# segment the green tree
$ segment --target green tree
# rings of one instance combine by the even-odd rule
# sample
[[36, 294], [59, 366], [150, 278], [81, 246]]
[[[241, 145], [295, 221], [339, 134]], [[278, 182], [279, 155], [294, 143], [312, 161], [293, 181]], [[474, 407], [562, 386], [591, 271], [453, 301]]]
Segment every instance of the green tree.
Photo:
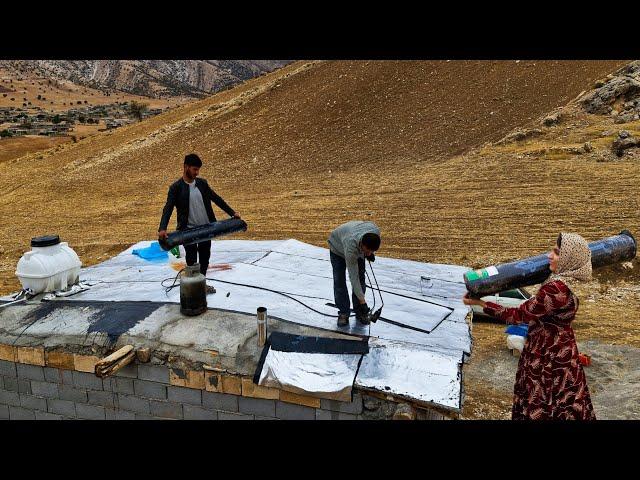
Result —
[[140, 121], [142, 120], [143, 113], [147, 111], [149, 104], [145, 103], [133, 101], [129, 105], [129, 111], [132, 116]]
[[61, 121], [59, 114], [56, 114], [52, 120], [53, 123], [55, 124], [59, 124]]

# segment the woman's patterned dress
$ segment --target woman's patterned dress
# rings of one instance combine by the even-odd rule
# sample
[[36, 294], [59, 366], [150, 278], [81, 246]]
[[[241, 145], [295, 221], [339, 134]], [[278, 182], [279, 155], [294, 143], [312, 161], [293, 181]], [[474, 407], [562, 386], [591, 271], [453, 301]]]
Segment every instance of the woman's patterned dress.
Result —
[[512, 419], [563, 419], [596, 420], [592, 405], [584, 371], [578, 359], [578, 351], [574, 334], [571, 325], [578, 307], [578, 299], [561, 280], [557, 280], [543, 285], [535, 296], [531, 298], [517, 308], [506, 308], [488, 301], [483, 312], [512, 324], [529, 323], [528, 334], [519, 362], [514, 390], [514, 399], [512, 411]]

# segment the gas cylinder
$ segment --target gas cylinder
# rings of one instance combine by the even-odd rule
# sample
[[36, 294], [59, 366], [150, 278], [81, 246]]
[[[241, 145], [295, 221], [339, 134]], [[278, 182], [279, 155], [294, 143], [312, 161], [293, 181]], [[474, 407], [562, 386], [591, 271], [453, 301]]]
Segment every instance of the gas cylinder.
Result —
[[206, 280], [204, 275], [200, 272], [200, 268], [198, 263], [191, 266], [187, 266], [181, 274], [180, 281], [180, 299], [181, 311], [184, 315], [193, 316], [201, 314], [207, 310], [206, 291]]
[[[547, 279], [551, 273], [547, 253], [512, 262], [488, 267], [479, 270], [469, 271], [464, 274], [464, 281], [470, 296], [477, 298], [503, 291], [540, 283]], [[627, 230], [623, 230], [620, 234], [593, 242], [588, 244], [591, 254], [592, 267], [597, 268], [617, 263], [631, 260], [636, 256], [637, 244], [632, 234]]]

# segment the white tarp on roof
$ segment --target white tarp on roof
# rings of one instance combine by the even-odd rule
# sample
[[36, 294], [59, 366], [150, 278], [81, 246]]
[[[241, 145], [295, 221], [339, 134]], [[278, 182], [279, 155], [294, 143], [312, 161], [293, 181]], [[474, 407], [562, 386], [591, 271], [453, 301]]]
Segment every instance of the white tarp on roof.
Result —
[[420, 345], [376, 339], [369, 339], [370, 352], [363, 359], [355, 381], [355, 386], [386, 392], [454, 410], [461, 409], [461, 379], [462, 356], [456, 357], [449, 352], [430, 349]]
[[[251, 241], [221, 240], [213, 241], [211, 263], [207, 276], [217, 288], [217, 294], [207, 296], [208, 308], [220, 309], [254, 314], [259, 306], [266, 306], [271, 316], [310, 326], [349, 333], [410, 342], [470, 353], [471, 339], [465, 318], [469, 310], [460, 300], [465, 291], [462, 274], [469, 269], [460, 266], [428, 264], [412, 261], [377, 257], [374, 268], [384, 299], [383, 317], [416, 329], [403, 328], [381, 321], [366, 327], [358, 325], [353, 319], [349, 328], [337, 328], [336, 321], [337, 309], [326, 304], [334, 304], [332, 274], [328, 250], [294, 240], [272, 241]], [[95, 283], [90, 290], [73, 296], [68, 300], [123, 300], [169, 302], [179, 303], [179, 289], [175, 288], [167, 294], [160, 285], [161, 281], [177, 275], [169, 261], [162, 263], [149, 262], [131, 254], [132, 250], [147, 247], [151, 242], [140, 242], [113, 258], [81, 271], [81, 281]], [[297, 300], [268, 291], [234, 284], [244, 284], [282, 292]], [[370, 306], [374, 305], [373, 292], [367, 288], [367, 300]], [[221, 265], [229, 265], [229, 270], [219, 270]], [[302, 302], [316, 311], [307, 308], [295, 300]], [[376, 307], [380, 305], [376, 294]]]
[[281, 389], [301, 394], [314, 394], [324, 398], [329, 398], [347, 402], [351, 402], [351, 392], [355, 377], [358, 371], [358, 364], [362, 356], [361, 354], [334, 354], [287, 352], [278, 351], [270, 349], [265, 359], [258, 385]]
[[[269, 316], [308, 326], [345, 333], [371, 337], [371, 353], [365, 356], [356, 379], [356, 385], [390, 392], [456, 409], [460, 408], [461, 366], [465, 354], [471, 354], [470, 328], [465, 319], [469, 310], [460, 299], [466, 291], [463, 280], [466, 267], [425, 263], [381, 257], [377, 257], [373, 266], [384, 300], [382, 316], [396, 324], [380, 321], [369, 326], [358, 325], [353, 317], [349, 327], [339, 328], [336, 323], [337, 308], [329, 305], [334, 303], [332, 272], [328, 250], [291, 239], [276, 241], [213, 240], [211, 262], [207, 276], [218, 292], [207, 296], [208, 308], [255, 314], [258, 307], [267, 307]], [[160, 282], [175, 277], [177, 273], [172, 261], [150, 262], [132, 254], [133, 249], [147, 248], [151, 243], [145, 240], [104, 262], [81, 270], [80, 281], [93, 285], [89, 290], [64, 298], [68, 301], [145, 301], [179, 303], [179, 287], [166, 293]], [[369, 307], [374, 305], [373, 291], [368, 287], [366, 294]], [[380, 306], [380, 299], [376, 293], [375, 306]], [[273, 291], [284, 292], [289, 298]]]

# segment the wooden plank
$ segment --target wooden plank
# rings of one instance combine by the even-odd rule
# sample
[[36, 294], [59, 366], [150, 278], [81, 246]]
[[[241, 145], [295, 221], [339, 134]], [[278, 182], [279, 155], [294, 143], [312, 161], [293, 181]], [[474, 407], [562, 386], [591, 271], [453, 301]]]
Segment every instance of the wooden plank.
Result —
[[284, 402], [296, 404], [314, 408], [320, 408], [321, 404], [321, 399], [317, 398], [281, 390], [280, 393], [280, 400]]
[[126, 345], [121, 348], [115, 352], [104, 358], [100, 360], [96, 363], [96, 368], [105, 368], [108, 364], [116, 362], [128, 355], [133, 349], [133, 345]]
[[241, 378], [237, 376], [225, 375], [221, 375], [222, 393], [226, 393], [236, 395], [241, 395], [242, 393]]
[[16, 362], [16, 347], [10, 345], [0, 344], [0, 360], [8, 361], [12, 362]]
[[205, 371], [185, 370], [177, 368], [170, 368], [170, 383], [171, 385], [204, 390], [205, 388]]
[[74, 354], [74, 369], [78, 371], [90, 373], [95, 373], [95, 365], [101, 360], [96, 356], [89, 356]]
[[221, 376], [222, 374], [216, 371], [210, 371], [208, 370], [204, 372], [205, 376], [205, 387], [206, 391], [222, 393], [222, 385]]
[[125, 366], [130, 363], [135, 359], [136, 355], [135, 351], [130, 350], [126, 355], [114, 363], [105, 364], [100, 366], [96, 363], [95, 372], [96, 375], [102, 378], [112, 375], [119, 370]]
[[45, 366], [45, 356], [43, 347], [17, 347], [17, 361], [21, 363], [41, 366]]
[[143, 347], [144, 348], [140, 348], [136, 351], [136, 355], [139, 362], [143, 363], [147, 363], [150, 361], [151, 351], [149, 348]]
[[254, 384], [252, 378], [245, 378], [243, 377], [241, 381], [242, 387], [242, 396], [255, 398], [272, 399], [276, 400], [280, 398], [280, 390], [274, 388], [261, 386]]
[[45, 353], [46, 364], [48, 367], [64, 369], [69, 370], [74, 370], [74, 355], [70, 353], [63, 352], [57, 351], [49, 351]]

